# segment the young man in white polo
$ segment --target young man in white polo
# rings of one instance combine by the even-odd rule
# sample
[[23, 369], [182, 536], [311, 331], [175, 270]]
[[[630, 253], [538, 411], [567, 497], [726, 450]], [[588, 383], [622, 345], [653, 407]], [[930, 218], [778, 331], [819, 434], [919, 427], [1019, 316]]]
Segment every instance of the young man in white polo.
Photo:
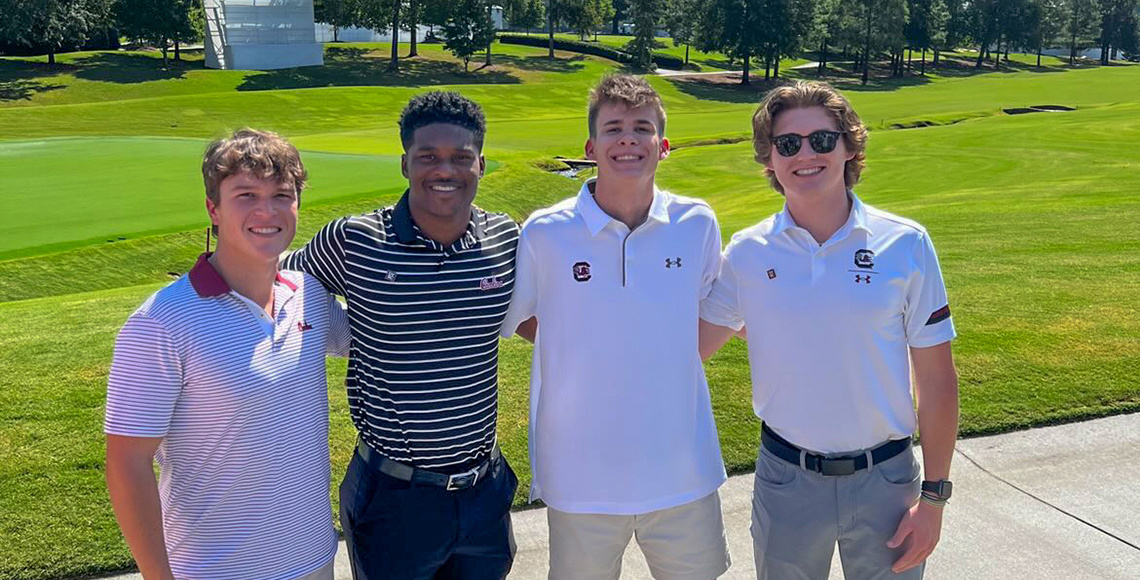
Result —
[[[709, 356], [739, 327], [746, 325], [756, 414], [764, 421], [756, 469], [752, 526], [758, 579], [825, 579], [837, 543], [846, 579], [921, 578], [924, 562], [939, 539], [943, 509], [951, 491], [949, 473], [958, 422], [957, 379], [950, 346], [955, 334], [942, 277], [929, 233], [919, 224], [863, 204], [852, 190], [862, 170], [867, 131], [847, 100], [829, 85], [801, 82], [771, 90], [753, 116], [754, 150], [773, 187], [787, 198], [782, 211], [732, 237], [722, 272], [700, 314], [718, 327], [702, 323], [702, 355]], [[924, 468], [921, 472], [910, 445], [916, 426], [922, 435]]]
[[[325, 366], [326, 354], [347, 356], [349, 332], [346, 314], [317, 280], [296, 272], [278, 272], [278, 257], [294, 238], [300, 194], [307, 176], [296, 149], [275, 134], [244, 129], [209, 146], [202, 167], [206, 190], [206, 207], [218, 238], [216, 252], [202, 255], [188, 273], [151, 296], [127, 321], [119, 333], [110, 372], [104, 429], [107, 436], [106, 481], [118, 522], [141, 572], [146, 580], [330, 580], [337, 543], [329, 501], [328, 405]], [[152, 468], [156, 459], [161, 471], [157, 483]]]
[[533, 317], [537, 322], [530, 400], [530, 456], [533, 474], [532, 498], [542, 498], [549, 508], [550, 579], [618, 579], [623, 551], [635, 535], [655, 578], [708, 580], [723, 574], [729, 565], [718, 493], [725, 476], [709, 394], [697, 348], [699, 306], [719, 271], [721, 236], [713, 211], [702, 201], [677, 196], [655, 187], [655, 168], [669, 153], [661, 98], [646, 81], [628, 74], [605, 77], [590, 94], [586, 156], [597, 162], [598, 176], [584, 183], [578, 195], [532, 215], [523, 226], [518, 248], [514, 294], [503, 327], [505, 337]]

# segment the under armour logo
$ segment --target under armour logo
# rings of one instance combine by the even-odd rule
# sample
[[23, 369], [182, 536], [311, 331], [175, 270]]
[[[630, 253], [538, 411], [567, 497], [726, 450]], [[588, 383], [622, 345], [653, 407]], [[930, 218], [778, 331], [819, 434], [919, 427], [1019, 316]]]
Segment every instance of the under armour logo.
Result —
[[855, 282], [858, 283], [863, 282], [861, 283], [871, 284], [871, 276], [869, 275], [861, 276], [863, 275], [855, 274]]
[[665, 261], [665, 265], [666, 269], [674, 267], [681, 268], [681, 259], [682, 258], [678, 257], [673, 260], [666, 258]]

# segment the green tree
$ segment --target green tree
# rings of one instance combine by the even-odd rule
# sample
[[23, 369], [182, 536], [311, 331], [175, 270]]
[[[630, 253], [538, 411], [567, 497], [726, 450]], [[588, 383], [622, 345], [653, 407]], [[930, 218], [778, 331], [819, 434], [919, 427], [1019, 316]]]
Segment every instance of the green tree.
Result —
[[696, 32], [696, 19], [694, 15], [698, 14], [702, 3], [701, 0], [669, 0], [665, 16], [665, 25], [671, 36], [675, 46], [685, 45], [685, 53], [684, 64], [688, 67], [690, 59], [690, 46], [693, 42]]
[[1097, 11], [1099, 19], [1099, 34], [1098, 43], [1101, 49], [1101, 65], [1109, 64], [1112, 53], [1119, 49], [1128, 52], [1136, 52], [1138, 43], [1137, 32], [1137, 0], [1097, 0]]
[[545, 22], [545, 0], [512, 0], [504, 4], [504, 17], [512, 28], [523, 28], [528, 35], [531, 29], [540, 27]]
[[421, 12], [420, 21], [429, 27], [428, 37], [433, 38], [436, 36], [435, 31], [435, 27], [442, 27], [449, 17], [451, 5], [451, 0], [419, 0], [421, 7]]
[[720, 51], [731, 59], [740, 61], [742, 66], [741, 84], [746, 85], [750, 84], [750, 72], [753, 59], [763, 53], [763, 39], [761, 35], [764, 29], [763, 0], [706, 0], [703, 10], [698, 21], [695, 46], [705, 52]]
[[643, 70], [649, 70], [653, 67], [652, 52], [656, 45], [655, 36], [655, 31], [665, 12], [665, 0], [629, 0], [630, 13], [634, 23], [634, 38], [628, 43], [627, 48], [633, 55], [633, 65]]
[[6, 39], [15, 44], [22, 44], [30, 47], [43, 46], [47, 49], [48, 63], [54, 65], [56, 53], [66, 49], [79, 48], [89, 39], [91, 34], [96, 33], [110, 22], [111, 8], [107, 0], [4, 0], [0, 5], [3, 14], [0, 29]]
[[332, 27], [334, 36], [333, 42], [339, 42], [338, 34], [340, 29], [354, 26], [357, 21], [357, 2], [353, 0], [314, 0], [314, 20], [328, 25]]
[[485, 48], [494, 37], [494, 31], [491, 22], [486, 13], [486, 3], [482, 0], [453, 0], [450, 12], [450, 16], [440, 28], [444, 38], [444, 46], [455, 56], [463, 60], [465, 65], [465, 71], [469, 71], [469, 63], [472, 56], [478, 51]]
[[176, 48], [175, 58], [180, 59], [178, 47], [181, 42], [192, 42], [200, 38], [201, 26], [198, 20], [201, 16], [200, 5], [192, 0], [116, 0], [114, 7], [114, 15], [121, 33], [129, 38], [152, 43], [162, 50], [164, 66], [168, 65], [168, 50], [172, 42]]
[[1070, 50], [1069, 59], [1069, 64], [1074, 65], [1078, 51], [1091, 46], [1095, 44], [1094, 36], [1096, 32], [1096, 0], [1064, 0], [1065, 16], [1062, 30]]

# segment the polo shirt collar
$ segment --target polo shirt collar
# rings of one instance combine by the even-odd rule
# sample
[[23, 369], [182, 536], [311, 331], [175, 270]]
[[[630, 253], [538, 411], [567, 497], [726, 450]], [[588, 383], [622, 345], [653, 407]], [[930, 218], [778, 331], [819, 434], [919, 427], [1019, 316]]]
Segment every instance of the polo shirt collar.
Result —
[[[405, 191], [395, 206], [393, 212], [393, 227], [398, 240], [405, 245], [413, 243], [419, 238], [428, 239], [415, 224], [410, 211], [410, 189]], [[486, 217], [476, 207], [472, 206], [470, 220], [465, 234], [458, 240], [457, 244], [464, 243], [469, 246], [485, 238]]]
[[[188, 274], [191, 285], [199, 296], [203, 298], [220, 296], [230, 293], [232, 289], [208, 259], [214, 253], [210, 252], [201, 254]], [[276, 276], [276, 281], [285, 286], [291, 291], [296, 291], [297, 287], [294, 283], [285, 278], [278, 272]]]
[[[872, 234], [867, 217], [866, 207], [852, 190], [847, 190], [847, 195], [852, 204], [848, 219], [833, 237], [840, 235], [845, 236], [847, 232], [853, 229], [861, 229], [868, 234]], [[797, 226], [789, 210], [786, 201], [783, 208], [776, 216], [774, 222], [773, 233], [778, 234]]]
[[[586, 224], [591, 236], [595, 236], [612, 222], [616, 220], [599, 207], [595, 199], [592, 188], [596, 182], [596, 178], [590, 178], [583, 185], [579, 192], [576, 203], [576, 207]], [[661, 223], [669, 223], [670, 219], [667, 204], [667, 194], [654, 185], [653, 199], [647, 215], [647, 221], [651, 220]]]

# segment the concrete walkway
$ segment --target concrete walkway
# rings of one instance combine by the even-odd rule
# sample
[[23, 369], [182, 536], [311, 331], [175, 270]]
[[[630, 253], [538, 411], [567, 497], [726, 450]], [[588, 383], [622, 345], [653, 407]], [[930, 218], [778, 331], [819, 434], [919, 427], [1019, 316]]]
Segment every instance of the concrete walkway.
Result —
[[[1140, 572], [1140, 413], [1077, 423], [959, 441], [953, 467], [954, 496], [945, 514], [942, 540], [927, 566], [927, 580], [1054, 579], [1135, 580]], [[755, 577], [749, 531], [752, 474], [733, 477], [720, 489], [733, 566], [723, 579], [742, 580]], [[548, 554], [545, 509], [531, 509], [513, 514], [518, 551], [511, 580], [545, 579]], [[622, 579], [650, 579], [639, 549], [631, 543], [624, 560]], [[337, 580], [350, 579], [343, 542], [337, 557]], [[831, 579], [843, 578], [837, 558], [832, 567]], [[121, 580], [140, 580], [139, 575], [126, 575]]]

